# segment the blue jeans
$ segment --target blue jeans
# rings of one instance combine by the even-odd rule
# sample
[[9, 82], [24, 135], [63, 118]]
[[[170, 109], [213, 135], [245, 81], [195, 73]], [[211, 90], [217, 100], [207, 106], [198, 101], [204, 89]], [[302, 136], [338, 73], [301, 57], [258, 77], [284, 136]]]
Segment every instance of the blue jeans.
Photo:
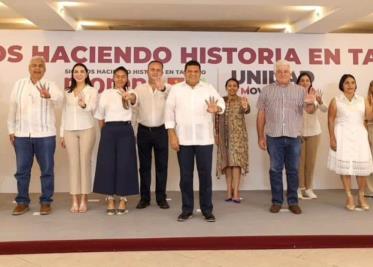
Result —
[[267, 146], [270, 159], [270, 172], [269, 170], [272, 195], [272, 203], [282, 205], [283, 201], [283, 182], [282, 173], [284, 166], [286, 170], [287, 184], [287, 201], [289, 205], [294, 205], [298, 203], [297, 190], [299, 185], [298, 174], [301, 146], [300, 137], [294, 138], [284, 136], [280, 137], [273, 137], [267, 136]]
[[15, 137], [15, 147], [17, 170], [15, 176], [17, 183], [18, 194], [14, 200], [19, 204], [30, 204], [29, 191], [29, 187], [34, 155], [35, 155], [41, 171], [41, 186], [42, 194], [40, 197], [40, 203], [47, 204], [53, 201], [52, 198], [54, 191], [54, 155], [56, 144], [56, 140], [55, 136], [50, 137], [35, 138], [23, 137]]

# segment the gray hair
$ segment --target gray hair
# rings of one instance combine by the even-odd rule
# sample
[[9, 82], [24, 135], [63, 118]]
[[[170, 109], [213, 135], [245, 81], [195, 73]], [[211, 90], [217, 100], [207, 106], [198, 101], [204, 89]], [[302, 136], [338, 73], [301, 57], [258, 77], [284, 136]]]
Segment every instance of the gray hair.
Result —
[[41, 60], [45, 66], [46, 64], [46, 62], [44, 57], [42, 56], [34, 56], [30, 59], [29, 64], [30, 66], [32, 62], [32, 61], [37, 60]]
[[276, 72], [279, 66], [288, 66], [291, 74], [292, 70], [292, 67], [290, 62], [285, 60], [278, 60], [275, 64], [275, 66], [274, 71]]

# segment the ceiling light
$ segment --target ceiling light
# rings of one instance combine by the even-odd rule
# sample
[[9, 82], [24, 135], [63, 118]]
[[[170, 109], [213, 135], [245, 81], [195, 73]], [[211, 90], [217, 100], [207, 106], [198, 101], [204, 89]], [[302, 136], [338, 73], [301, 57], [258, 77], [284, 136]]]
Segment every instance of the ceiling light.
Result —
[[12, 24], [21, 24], [26, 25], [35, 26], [30, 20], [23, 18], [8, 18], [6, 19], [0, 19], [1, 23]]
[[319, 9], [317, 8], [322, 8], [319, 6], [313, 6], [309, 5], [311, 6], [291, 6], [290, 9], [302, 11], [313, 11]]
[[71, 1], [60, 1], [59, 3], [58, 1], [58, 5], [61, 9], [61, 7], [75, 7], [82, 6], [83, 4], [79, 2]]

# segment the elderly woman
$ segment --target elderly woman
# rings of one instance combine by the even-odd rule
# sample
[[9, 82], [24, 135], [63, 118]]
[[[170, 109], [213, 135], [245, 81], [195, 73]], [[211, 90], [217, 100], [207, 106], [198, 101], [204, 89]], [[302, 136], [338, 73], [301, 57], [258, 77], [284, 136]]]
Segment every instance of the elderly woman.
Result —
[[65, 91], [60, 133], [61, 139], [61, 146], [67, 149], [69, 165], [70, 189], [70, 193], [72, 196], [72, 205], [70, 211], [74, 213], [87, 211], [87, 196], [91, 191], [91, 160], [92, 152], [96, 137], [95, 125], [95, 121], [93, 117], [93, 112], [96, 108], [97, 96], [97, 90], [93, 88], [90, 80], [87, 67], [83, 63], [78, 63], [73, 66], [71, 77], [71, 84]]
[[[132, 114], [132, 107], [136, 104], [137, 96], [133, 89], [128, 89], [128, 71], [123, 67], [118, 67], [114, 72], [114, 88], [105, 90], [100, 97], [99, 103], [95, 116], [99, 121], [101, 129], [101, 137], [99, 145], [95, 178], [93, 191], [99, 193], [107, 195], [107, 214], [112, 215], [116, 214], [120, 215], [128, 212], [126, 205], [126, 195], [135, 195], [139, 193], [135, 139], [133, 129], [131, 124]], [[119, 196], [119, 204], [116, 210], [114, 195]]]
[[217, 176], [222, 174], [226, 175], [227, 191], [226, 201], [232, 201], [235, 203], [240, 203], [239, 187], [241, 175], [244, 175], [248, 173], [248, 137], [246, 129], [245, 114], [250, 113], [250, 107], [247, 98], [238, 96], [239, 83], [235, 78], [231, 78], [226, 81], [225, 87], [228, 94], [224, 99], [226, 107], [225, 113], [220, 115], [216, 115], [215, 120], [216, 142], [218, 146], [217, 159]]
[[[302, 139], [301, 154], [299, 170], [299, 181], [298, 198], [304, 198], [313, 199], [318, 197], [313, 191], [313, 178], [314, 170], [316, 159], [317, 152], [320, 140], [321, 128], [317, 112], [311, 114], [304, 112], [303, 130]], [[328, 108], [322, 101], [322, 96], [321, 92], [314, 89], [312, 85], [312, 80], [310, 75], [308, 72], [304, 72], [299, 75], [296, 83], [304, 88], [309, 95], [313, 90], [317, 98], [316, 99], [317, 103], [315, 103], [316, 109], [321, 111], [326, 112]]]
[[355, 78], [350, 74], [344, 74], [341, 78], [339, 84], [339, 89], [344, 93], [332, 99], [329, 106], [328, 115], [328, 124], [330, 139], [330, 147], [328, 161], [328, 168], [340, 175], [347, 198], [345, 209], [351, 210], [355, 210], [355, 204], [353, 196], [351, 192], [351, 175], [357, 176], [356, 177], [359, 190], [358, 195], [358, 206], [364, 210], [369, 210], [369, 206], [364, 197], [366, 185], [366, 177], [373, 172], [372, 156], [369, 148], [368, 135], [367, 131], [364, 125], [364, 119], [370, 120], [373, 119], [373, 108], [371, 104], [372, 96], [369, 97], [370, 101], [366, 100], [355, 93], [357, 87]]

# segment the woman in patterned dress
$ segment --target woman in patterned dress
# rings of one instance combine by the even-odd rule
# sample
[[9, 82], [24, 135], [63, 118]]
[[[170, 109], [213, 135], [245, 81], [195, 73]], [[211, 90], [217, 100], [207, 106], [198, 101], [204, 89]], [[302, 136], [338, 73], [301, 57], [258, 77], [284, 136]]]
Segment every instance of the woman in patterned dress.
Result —
[[240, 203], [239, 187], [241, 175], [244, 175], [248, 173], [248, 137], [246, 127], [245, 116], [243, 115], [250, 113], [250, 107], [247, 98], [238, 96], [239, 83], [235, 78], [231, 78], [226, 81], [225, 87], [228, 94], [224, 99], [226, 106], [226, 110], [224, 114], [216, 115], [215, 120], [215, 138], [218, 146], [217, 157], [217, 173], [218, 177], [222, 174], [226, 175], [227, 191], [226, 201], [232, 201], [236, 203]]
[[369, 120], [373, 119], [373, 110], [371, 102], [355, 93], [357, 87], [355, 78], [350, 74], [344, 74], [341, 78], [339, 84], [339, 89], [344, 93], [334, 98], [333, 98], [329, 106], [328, 115], [328, 124], [330, 139], [330, 147], [328, 161], [328, 168], [340, 175], [347, 198], [345, 207], [349, 210], [355, 210], [355, 203], [351, 191], [351, 175], [357, 176], [356, 177], [359, 190], [358, 195], [358, 206], [364, 210], [369, 210], [369, 206], [365, 199], [364, 195], [366, 186], [366, 178], [373, 170], [372, 156], [370, 151], [368, 139], [368, 134], [364, 124], [365, 119]]

